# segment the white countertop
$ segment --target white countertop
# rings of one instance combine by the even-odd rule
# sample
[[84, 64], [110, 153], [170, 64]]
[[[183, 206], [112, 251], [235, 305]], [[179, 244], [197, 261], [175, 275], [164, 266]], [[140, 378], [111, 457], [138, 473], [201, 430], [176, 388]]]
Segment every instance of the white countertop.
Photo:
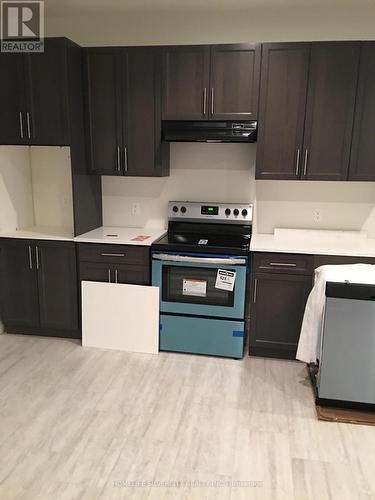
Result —
[[363, 257], [375, 257], [375, 238], [368, 238], [365, 233], [357, 231], [304, 230], [302, 229], [282, 229], [276, 228], [274, 234], [253, 234], [251, 240], [250, 251], [257, 252], [273, 252], [324, 255], [354, 256]]
[[31, 239], [46, 240], [69, 241], [73, 241], [74, 237], [73, 233], [65, 229], [54, 228], [41, 226], [35, 226], [24, 229], [8, 232], [1, 232], [0, 237], [10, 238]]
[[118, 227], [108, 227], [104, 226], [83, 234], [77, 237], [67, 230], [48, 227], [35, 226], [26, 229], [0, 233], [0, 237], [11, 238], [30, 239], [80, 242], [91, 243], [105, 243], [129, 245], [151, 246], [152, 243], [164, 235], [166, 231], [162, 229], [126, 228]]
[[84, 243], [105, 243], [116, 244], [131, 245], [150, 246], [155, 241], [161, 237], [167, 232], [163, 229], [128, 228], [114, 227], [109, 227], [103, 226], [74, 238], [74, 241]]

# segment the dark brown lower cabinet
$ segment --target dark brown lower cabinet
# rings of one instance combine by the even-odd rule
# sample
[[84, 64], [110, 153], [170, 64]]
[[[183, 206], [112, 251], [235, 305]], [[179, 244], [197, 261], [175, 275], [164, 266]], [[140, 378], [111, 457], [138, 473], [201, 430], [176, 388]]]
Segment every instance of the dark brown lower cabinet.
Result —
[[150, 261], [149, 248], [134, 246], [102, 244], [87, 243], [78, 245], [79, 263], [79, 277], [80, 281], [92, 281], [125, 284], [146, 285], [150, 285]]
[[312, 285], [312, 276], [305, 276], [289, 274], [265, 273], [260, 273], [253, 276], [252, 296], [253, 302], [252, 307], [250, 329], [250, 355], [290, 358], [295, 358], [306, 301]]
[[7, 332], [79, 338], [77, 281], [75, 244], [71, 242], [37, 240], [9, 239], [0, 239], [0, 316], [5, 326]]

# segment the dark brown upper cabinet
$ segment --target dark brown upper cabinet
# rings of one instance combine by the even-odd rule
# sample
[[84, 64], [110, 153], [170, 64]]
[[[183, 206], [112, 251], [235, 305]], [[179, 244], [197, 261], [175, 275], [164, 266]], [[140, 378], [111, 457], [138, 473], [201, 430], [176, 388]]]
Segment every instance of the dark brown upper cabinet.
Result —
[[161, 142], [161, 54], [159, 49], [149, 48], [91, 48], [85, 50], [86, 99], [88, 155], [92, 172], [100, 175], [161, 176], [169, 174], [169, 144]]
[[179, 47], [167, 47], [163, 49], [163, 105], [162, 118], [172, 120], [201, 120], [208, 119], [209, 62], [210, 60], [210, 51], [208, 46], [183, 46]]
[[257, 179], [299, 179], [301, 172], [301, 159], [303, 144], [303, 133], [305, 116], [310, 50], [311, 45], [307, 43], [274, 43], [262, 45], [262, 61], [257, 145], [256, 174]]
[[357, 83], [360, 48], [360, 42], [312, 43], [304, 138], [304, 146], [302, 166], [302, 178], [313, 180], [346, 180], [348, 175], [349, 161]]
[[347, 180], [348, 174], [350, 149], [356, 93], [360, 47], [360, 42], [318, 42], [310, 44], [299, 43], [287, 44], [265, 44], [263, 48], [259, 126], [256, 177], [258, 179]]
[[259, 45], [240, 44], [236, 45], [217, 45], [211, 47], [210, 97], [209, 110], [209, 118], [213, 120], [256, 120], [258, 108], [259, 82], [261, 51]]
[[234, 120], [257, 119], [260, 63], [260, 45], [248, 44], [237, 44], [235, 45], [200, 46], [187, 46], [167, 47], [163, 48], [163, 106], [162, 119], [167, 120]]
[[71, 70], [70, 63], [72, 58], [76, 58], [75, 52], [80, 52], [80, 48], [72, 42], [64, 38], [47, 38], [44, 43], [44, 53], [18, 54], [0, 53], [0, 105], [2, 118], [0, 125], [0, 144], [55, 145], [70, 145], [71, 127], [70, 105], [71, 93]]
[[352, 145], [349, 174], [349, 180], [364, 181], [375, 181], [375, 166], [374, 162], [375, 154], [375, 142], [373, 136], [375, 128], [375, 42], [363, 42], [361, 49], [359, 77], [355, 115]]

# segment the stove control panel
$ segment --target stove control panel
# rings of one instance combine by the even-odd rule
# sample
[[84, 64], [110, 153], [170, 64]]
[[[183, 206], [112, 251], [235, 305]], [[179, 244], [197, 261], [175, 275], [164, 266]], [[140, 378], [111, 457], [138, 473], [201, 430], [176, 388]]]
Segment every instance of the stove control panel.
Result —
[[223, 222], [243, 224], [247, 224], [252, 223], [253, 213], [253, 204], [229, 203], [215, 203], [180, 201], [169, 202], [168, 213], [169, 220], [176, 220], [180, 221], [185, 220], [203, 222]]

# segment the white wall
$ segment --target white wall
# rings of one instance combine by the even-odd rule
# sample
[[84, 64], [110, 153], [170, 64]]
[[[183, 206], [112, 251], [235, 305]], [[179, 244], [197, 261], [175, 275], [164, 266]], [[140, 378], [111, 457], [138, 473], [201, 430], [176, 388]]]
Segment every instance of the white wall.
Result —
[[19, 228], [23, 228], [34, 225], [33, 199], [29, 152], [29, 148], [20, 146], [15, 147], [9, 146], [0, 146], [0, 231], [13, 231]]
[[[374, 208], [375, 204], [375, 186], [370, 183], [308, 182], [254, 182], [254, 162], [256, 146], [192, 144], [174, 144], [171, 151], [171, 176], [165, 179], [103, 178], [103, 197], [104, 223], [111, 225], [163, 225], [167, 201], [174, 198], [180, 199], [228, 201], [253, 201], [255, 189], [257, 198], [257, 219], [259, 231], [272, 232], [275, 227], [317, 227], [322, 228], [367, 229], [375, 236]], [[345, 2], [322, 2], [320, 6], [273, 7], [243, 11], [230, 8], [226, 11], [213, 8], [195, 10], [189, 8], [189, 3], [183, 3], [185, 9], [124, 12], [120, 7], [126, 3], [117, 3], [118, 11], [112, 11], [104, 1], [101, 12], [87, 14], [82, 7], [81, 15], [54, 17], [48, 17], [48, 5], [46, 28], [48, 35], [65, 35], [84, 45], [128, 45], [208, 43], [227, 43], [245, 41], [276, 41], [354, 39], [375, 39], [375, 6], [345, 6]], [[141, 202], [141, 215], [136, 217], [130, 215], [132, 201]], [[322, 210], [322, 219], [318, 224], [313, 221], [313, 211], [316, 207]]]
[[73, 213], [72, 190], [70, 155], [70, 147], [36, 147], [34, 146], [30, 148], [30, 160], [32, 180], [35, 225], [40, 226], [46, 226], [64, 229], [73, 232]]
[[176, 8], [165, 10], [157, 9], [145, 11], [138, 10], [124, 11], [126, 2], [114, 2], [118, 5], [116, 11], [108, 5], [112, 2], [102, 2], [102, 11], [96, 11], [87, 4], [80, 14], [78, 5], [75, 14], [68, 16], [66, 11], [61, 17], [52, 17], [48, 15], [48, 1], [46, 7], [47, 11], [46, 28], [47, 36], [66, 36], [83, 45], [135, 45], [224, 43], [260, 41], [330, 40], [335, 39], [375, 39], [374, 27], [375, 5], [345, 6], [345, 1], [339, 1], [334, 5], [328, 1], [319, 6], [311, 6], [308, 1], [305, 6], [259, 8], [243, 10], [234, 9], [229, 0], [227, 9], [215, 9], [212, 5], [207, 8], [193, 9], [189, 8], [189, 2], [176, 2]]
[[72, 196], [70, 161], [70, 148], [48, 147], [6, 146], [0, 146], [0, 232], [12, 232], [18, 229], [24, 229], [34, 226], [48, 226], [73, 232], [73, 219]]
[[[168, 200], [213, 201], [231, 201], [248, 202], [254, 199], [254, 173], [256, 146], [239, 144], [202, 144], [176, 143], [171, 145], [171, 176], [164, 178], [133, 178], [103, 177], [102, 183], [103, 195], [103, 217], [105, 225], [114, 226], [135, 226], [164, 227]], [[131, 216], [131, 204], [138, 201], [141, 205], [141, 212], [139, 216]]]

